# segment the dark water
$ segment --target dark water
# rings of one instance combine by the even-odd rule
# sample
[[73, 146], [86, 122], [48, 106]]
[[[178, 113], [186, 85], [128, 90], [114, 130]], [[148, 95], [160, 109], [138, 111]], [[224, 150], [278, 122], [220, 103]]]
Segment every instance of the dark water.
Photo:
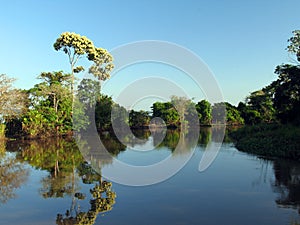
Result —
[[[300, 221], [299, 211], [300, 205], [300, 163], [286, 160], [268, 160], [237, 151], [230, 141], [224, 142], [216, 159], [208, 169], [202, 172], [198, 170], [199, 163], [207, 145], [211, 143], [211, 129], [201, 131], [196, 149], [188, 163], [177, 173], [165, 181], [153, 185], [137, 187], [128, 186], [108, 181], [97, 173], [93, 169], [84, 159], [75, 142], [71, 140], [61, 139], [38, 141], [26, 141], [0, 142], [0, 224], [26, 224], [30, 225], [57, 224], [101, 224], [140, 225], [154, 224], [158, 225], [205, 224], [296, 224]], [[187, 134], [184, 147], [179, 152], [174, 150], [178, 144], [180, 136], [179, 131], [168, 131], [162, 143], [154, 150], [145, 152], [132, 150], [133, 145], [128, 142], [127, 147], [108, 135], [102, 136], [103, 143], [116, 159], [102, 157], [98, 164], [103, 171], [113, 169], [115, 159], [138, 166], [152, 164], [169, 156], [175, 161], [192, 152]], [[156, 140], [155, 135], [148, 132], [137, 132], [136, 136], [145, 139], [136, 145], [141, 149], [147, 149], [155, 144]]]

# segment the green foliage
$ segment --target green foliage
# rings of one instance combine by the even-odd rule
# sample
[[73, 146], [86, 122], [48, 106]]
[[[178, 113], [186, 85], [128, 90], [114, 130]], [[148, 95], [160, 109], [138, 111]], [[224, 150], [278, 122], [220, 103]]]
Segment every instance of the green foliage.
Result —
[[121, 129], [125, 126], [128, 126], [129, 121], [128, 120], [129, 118], [127, 110], [123, 107], [114, 102], [113, 102], [112, 98], [106, 95], [100, 95], [97, 100], [95, 108], [95, 118], [96, 128], [99, 130], [107, 130], [111, 129], [112, 125], [113, 122], [115, 126], [116, 126]]
[[[64, 215], [58, 213], [56, 223], [59, 224], [72, 223], [76, 220], [76, 224], [94, 224], [97, 214], [111, 210], [115, 202], [116, 194], [112, 189], [112, 182], [103, 181], [101, 175], [95, 172], [89, 164], [85, 162], [79, 150], [75, 141], [71, 139], [48, 139], [41, 141], [19, 142], [14, 143], [16, 148], [22, 148], [22, 151], [17, 152], [16, 158], [12, 165], [3, 160], [0, 166], [0, 174], [2, 171], [5, 178], [0, 180], [2, 195], [5, 201], [9, 198], [13, 197], [13, 190], [19, 187], [25, 178], [28, 171], [21, 167], [22, 164], [15, 162], [26, 162], [35, 168], [48, 171], [49, 175], [45, 176], [41, 181], [41, 187], [38, 192], [45, 198], [61, 198], [67, 195], [73, 197], [72, 206]], [[79, 190], [77, 186], [78, 178], [82, 179], [84, 183], [94, 184], [90, 190], [91, 198], [89, 199], [90, 209], [85, 211], [80, 210], [76, 210], [76, 200], [85, 200], [85, 194], [77, 191]], [[0, 198], [1, 203], [2, 198]]]
[[145, 111], [141, 110], [142, 111], [137, 111], [131, 110], [129, 114], [129, 125], [132, 127], [143, 127], [148, 126], [151, 118], [150, 117], [149, 113]]
[[212, 107], [212, 124], [225, 124], [226, 122], [226, 108], [225, 103], [221, 103], [223, 102], [219, 103], [215, 103]]
[[75, 131], [79, 131], [78, 132], [82, 130], [86, 130], [88, 126], [90, 123], [90, 119], [88, 115], [86, 113], [86, 106], [80, 101], [76, 98], [73, 103], [73, 111], [72, 118], [73, 118], [72, 122], [73, 127], [71, 128]]
[[35, 168], [45, 170], [50, 172], [52, 178], [57, 178], [60, 172], [64, 176], [71, 176], [73, 172], [74, 168], [79, 167], [84, 160], [77, 146], [75, 141], [67, 139], [56, 138], [54, 139], [47, 139], [43, 140], [26, 142], [16, 144], [22, 145], [22, 151], [17, 153], [17, 159], [22, 162], [26, 161], [28, 163]]
[[299, 66], [295, 66], [287, 64], [285, 64], [276, 67], [275, 73], [279, 75], [277, 80], [273, 82], [269, 85], [265, 87], [261, 90], [253, 92], [248, 96], [246, 100], [246, 104], [242, 103], [239, 104], [238, 108], [242, 116], [245, 120], [246, 124], [269, 123], [279, 121], [283, 123], [300, 121], [300, 115], [299, 117], [300, 107], [300, 70]]
[[198, 142], [198, 144], [202, 145], [206, 147], [207, 146], [210, 141], [211, 143], [212, 137], [212, 131], [211, 127], [204, 127], [206, 128], [201, 128], [200, 131]]
[[170, 127], [174, 126], [176, 127], [179, 125], [180, 119], [179, 113], [176, 110], [173, 105], [169, 102], [161, 103], [163, 102], [154, 102], [152, 106], [152, 116], [153, 118], [158, 117], [164, 120], [165, 124]]
[[23, 130], [32, 137], [39, 136], [59, 135], [67, 133], [72, 130], [72, 123], [71, 119], [72, 107], [72, 97], [71, 93], [69, 89], [69, 82], [70, 74], [63, 74], [60, 70], [59, 72], [45, 73], [41, 73], [39, 78], [44, 80], [44, 82], [35, 85], [32, 89], [28, 90], [28, 94], [30, 102], [29, 111], [24, 115], [23, 120]]
[[95, 108], [95, 118], [96, 126], [98, 130], [106, 130], [110, 128], [111, 126], [111, 115], [113, 103], [112, 98], [106, 95], [101, 95], [99, 100], [98, 98]]
[[241, 116], [240, 113], [236, 107], [227, 102], [221, 102], [219, 103], [215, 103], [212, 108], [212, 123], [214, 124], [218, 124], [237, 125], [244, 124], [244, 120]]
[[[244, 119], [246, 124], [271, 123], [272, 122], [293, 123], [300, 124], [300, 69], [299, 65], [284, 64], [276, 67], [275, 72], [278, 76], [278, 79], [262, 89], [251, 93], [246, 99], [246, 103], [239, 103], [238, 109]], [[287, 41], [291, 44], [287, 47], [288, 52], [296, 55], [299, 62], [300, 60], [300, 29], [293, 32], [294, 36]]]
[[197, 103], [195, 107], [196, 107], [197, 113], [198, 111], [199, 123], [202, 125], [211, 125], [212, 115], [212, 108], [210, 103], [206, 100], [201, 100], [201, 101]]
[[235, 131], [230, 134], [236, 142], [236, 146], [239, 150], [260, 155], [274, 157], [290, 158], [296, 160], [300, 160], [300, 127], [292, 125], [265, 124], [264, 124], [253, 126], [246, 126]]
[[275, 119], [275, 110], [273, 105], [272, 94], [265, 89], [257, 91], [251, 93], [250, 96], [247, 97], [246, 101], [248, 106], [250, 110], [254, 110], [258, 112], [261, 118], [261, 121], [267, 123], [273, 122]]
[[94, 106], [95, 106], [97, 100], [99, 100], [100, 96], [100, 83], [101, 82], [90, 79], [85, 79], [87, 78], [83, 79], [82, 80], [78, 86], [78, 94], [77, 94], [79, 101], [83, 103], [85, 105], [90, 108]]
[[44, 136], [45, 135], [49, 135], [49, 131], [51, 131], [55, 129], [49, 125], [47, 120], [41, 112], [37, 110], [30, 110], [23, 119], [23, 131], [29, 135], [33, 137], [40, 135]]
[[275, 73], [279, 75], [279, 78], [271, 84], [268, 88], [274, 92], [274, 106], [276, 109], [277, 116], [282, 123], [300, 121], [300, 67], [286, 64], [276, 67]]
[[241, 116], [239, 111], [238, 111], [237, 107], [234, 106], [229, 103], [226, 102], [225, 104], [226, 108], [226, 124], [231, 125], [239, 125], [244, 124], [244, 120]]
[[246, 124], [252, 125], [260, 123], [263, 121], [261, 116], [259, 112], [257, 110], [253, 109], [244, 103], [240, 102], [237, 108], [239, 111]]
[[59, 71], [55, 72], [42, 72], [38, 77], [38, 79], [40, 79], [47, 83], [47, 84], [51, 86], [52, 85], [60, 85], [68, 87], [70, 84], [71, 76], [72, 75], [63, 73], [63, 71]]
[[123, 107], [116, 103], [115, 102], [112, 106], [111, 119], [111, 121], [114, 127], [115, 130], [116, 128], [121, 130], [125, 128], [129, 125], [129, 114], [127, 110]]

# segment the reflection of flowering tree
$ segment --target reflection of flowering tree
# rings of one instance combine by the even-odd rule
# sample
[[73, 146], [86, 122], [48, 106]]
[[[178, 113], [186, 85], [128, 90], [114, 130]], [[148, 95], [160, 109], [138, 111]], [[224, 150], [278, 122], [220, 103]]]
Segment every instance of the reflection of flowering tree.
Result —
[[[90, 206], [89, 210], [85, 212], [76, 210], [75, 215], [71, 215], [73, 214], [71, 210], [66, 211], [65, 215], [59, 214], [57, 215], [56, 224], [59, 225], [67, 225], [71, 224], [86, 225], [90, 225], [94, 224], [99, 213], [110, 211], [115, 202], [116, 194], [111, 189], [112, 183], [110, 182], [100, 180], [90, 191], [92, 197], [90, 200]], [[75, 197], [80, 198], [84, 194], [79, 193], [75, 193]], [[73, 208], [76, 209], [76, 207]]]
[[19, 188], [27, 179], [29, 173], [27, 169], [25, 169], [23, 165], [18, 163], [17, 163], [16, 159], [12, 157], [8, 157], [5, 152], [5, 142], [1, 142], [0, 145], [0, 203], [5, 203], [10, 199], [15, 197], [15, 192], [14, 194], [15, 189]]

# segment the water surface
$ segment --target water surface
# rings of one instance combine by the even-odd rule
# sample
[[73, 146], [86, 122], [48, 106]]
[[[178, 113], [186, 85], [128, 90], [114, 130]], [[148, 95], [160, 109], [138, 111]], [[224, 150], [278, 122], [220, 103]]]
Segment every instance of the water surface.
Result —
[[[300, 163], [286, 160], [268, 160], [244, 153], [238, 151], [231, 142], [224, 142], [216, 159], [208, 169], [203, 172], [198, 171], [199, 162], [207, 146], [211, 141], [211, 129], [201, 130], [198, 143], [190, 161], [178, 173], [167, 180], [158, 184], [140, 187], [131, 187], [107, 181], [97, 173], [93, 169], [86, 161], [73, 140], [60, 139], [41, 141], [28, 141], [0, 142], [0, 224], [40, 225], [47, 224], [77, 224], [101, 224], [128, 224], [132, 225], [151, 224], [171, 225], [192, 224], [292, 224], [300, 221], [299, 213], [300, 199]], [[178, 143], [180, 136], [180, 132], [172, 130], [167, 132], [163, 141], [154, 149], [150, 151], [136, 151], [135, 148], [146, 149], [156, 144], [156, 138], [154, 133], [139, 131], [136, 135], [144, 140], [134, 145], [127, 144], [123, 145], [107, 134], [102, 139], [106, 147], [116, 159], [135, 165], [149, 165], [160, 161], [169, 156], [175, 160], [193, 151], [187, 139], [185, 148], [175, 154], [174, 149]], [[97, 163], [101, 169], [108, 169], [114, 167], [114, 159], [104, 157]]]

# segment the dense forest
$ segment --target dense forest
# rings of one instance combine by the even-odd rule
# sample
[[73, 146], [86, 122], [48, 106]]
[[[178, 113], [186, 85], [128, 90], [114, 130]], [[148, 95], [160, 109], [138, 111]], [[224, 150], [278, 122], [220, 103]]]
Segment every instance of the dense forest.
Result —
[[[276, 67], [275, 72], [279, 78], [260, 90], [254, 91], [236, 106], [227, 102], [211, 103], [204, 99], [198, 102], [179, 96], [170, 96], [170, 102], [157, 102], [153, 103], [151, 112], [143, 111], [127, 110], [113, 101], [111, 97], [100, 93], [101, 82], [109, 78], [110, 72], [113, 68], [113, 57], [104, 49], [95, 47], [92, 41], [85, 37], [74, 33], [62, 33], [54, 44], [54, 49], [66, 54], [70, 63], [70, 74], [62, 71], [42, 72], [37, 78], [39, 82], [28, 90], [24, 90], [13, 88], [14, 79], [2, 74], [0, 76], [0, 137], [15, 137], [19, 136], [30, 137], [42, 137], [66, 135], [82, 129], [87, 129], [90, 125], [89, 115], [94, 119], [97, 130], [110, 130], [113, 122], [122, 125], [128, 125], [133, 128], [142, 128], [151, 125], [152, 118], [159, 117], [164, 120], [165, 126], [173, 128], [198, 124], [208, 126], [219, 124], [233, 125], [284, 124], [300, 125], [300, 99], [299, 95], [300, 87], [300, 31], [293, 31], [294, 36], [289, 39], [288, 52], [296, 55], [297, 63], [293, 64], [283, 64]], [[84, 70], [83, 66], [77, 66], [78, 59], [83, 57], [94, 64], [88, 70], [97, 79], [84, 79], [77, 85], [75, 74]], [[225, 107], [226, 114], [218, 115], [220, 107]], [[72, 117], [76, 120], [74, 124]]]

